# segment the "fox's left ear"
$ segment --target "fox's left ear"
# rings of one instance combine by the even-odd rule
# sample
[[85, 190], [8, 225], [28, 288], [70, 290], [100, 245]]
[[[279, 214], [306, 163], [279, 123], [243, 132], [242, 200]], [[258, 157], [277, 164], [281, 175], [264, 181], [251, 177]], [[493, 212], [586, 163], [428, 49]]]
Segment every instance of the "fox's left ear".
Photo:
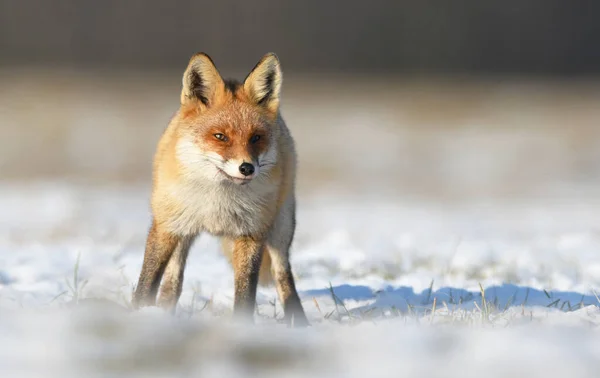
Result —
[[277, 57], [274, 53], [268, 53], [260, 60], [247, 77], [244, 82], [244, 90], [251, 100], [257, 104], [264, 107], [275, 114], [279, 107], [280, 93], [282, 81], [282, 74], [279, 61]]

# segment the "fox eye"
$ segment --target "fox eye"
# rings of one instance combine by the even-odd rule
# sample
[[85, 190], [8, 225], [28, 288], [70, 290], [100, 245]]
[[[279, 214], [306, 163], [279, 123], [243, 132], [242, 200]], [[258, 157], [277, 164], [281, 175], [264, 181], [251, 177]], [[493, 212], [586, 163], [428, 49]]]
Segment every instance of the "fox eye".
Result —
[[227, 141], [227, 137], [223, 134], [221, 133], [218, 133], [214, 134], [214, 137], [221, 141]]
[[261, 136], [259, 135], [255, 135], [251, 137], [250, 142], [252, 143], [256, 143], [259, 139], [260, 141]]

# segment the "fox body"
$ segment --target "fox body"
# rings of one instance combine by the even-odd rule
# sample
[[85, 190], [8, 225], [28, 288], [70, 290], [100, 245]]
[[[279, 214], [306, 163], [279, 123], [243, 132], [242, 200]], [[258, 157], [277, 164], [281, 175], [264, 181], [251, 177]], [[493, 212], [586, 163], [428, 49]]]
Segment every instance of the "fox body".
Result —
[[274, 280], [284, 310], [286, 323], [300, 326], [308, 323], [296, 290], [289, 259], [289, 249], [295, 231], [295, 182], [296, 156], [293, 139], [280, 114], [279, 106], [282, 75], [278, 59], [274, 54], [266, 54], [242, 83], [222, 79], [211, 59], [206, 54], [200, 53], [192, 57], [184, 74], [180, 108], [172, 119], [159, 142], [153, 165], [153, 186], [151, 204], [153, 219], [147, 240], [142, 269], [133, 298], [134, 307], [157, 305], [174, 311], [181, 292], [187, 255], [195, 237], [204, 232], [220, 237], [224, 251], [232, 263], [234, 272], [234, 314], [247, 319], [253, 316], [258, 282]]

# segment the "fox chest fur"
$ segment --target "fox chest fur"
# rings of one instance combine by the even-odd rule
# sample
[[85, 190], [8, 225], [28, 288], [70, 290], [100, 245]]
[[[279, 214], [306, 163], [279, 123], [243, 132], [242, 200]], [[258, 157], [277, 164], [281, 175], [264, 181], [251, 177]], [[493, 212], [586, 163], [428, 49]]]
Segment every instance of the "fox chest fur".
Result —
[[169, 202], [171, 210], [165, 220], [166, 225], [173, 233], [181, 235], [194, 235], [204, 231], [213, 235], [234, 237], [246, 235], [255, 235], [263, 233], [269, 227], [276, 209], [277, 187], [258, 181], [244, 186], [226, 183], [213, 183], [189, 182], [170, 185], [169, 191], [164, 199]]

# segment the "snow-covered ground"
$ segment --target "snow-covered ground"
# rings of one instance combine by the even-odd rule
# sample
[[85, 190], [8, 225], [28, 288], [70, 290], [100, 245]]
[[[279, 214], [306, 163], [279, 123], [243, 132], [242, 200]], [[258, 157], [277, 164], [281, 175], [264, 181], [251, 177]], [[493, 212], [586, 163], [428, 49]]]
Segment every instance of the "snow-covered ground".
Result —
[[600, 289], [600, 201], [590, 196], [579, 199], [500, 200], [453, 203], [418, 201], [322, 193], [300, 198], [297, 235], [293, 247], [293, 266], [305, 308], [314, 327], [292, 331], [277, 322], [282, 313], [273, 288], [259, 288], [257, 326], [245, 329], [227, 322], [232, 303], [233, 285], [232, 270], [219, 252], [217, 240], [203, 235], [192, 248], [177, 316], [172, 317], [152, 308], [133, 313], [126, 309], [141, 266], [146, 232], [149, 225], [148, 187], [127, 186], [95, 187], [44, 182], [18, 185], [6, 183], [0, 186], [0, 370], [5, 377], [142, 377], [315, 376], [338, 377], [459, 377], [555, 376], [596, 377], [600, 363], [600, 311], [595, 289]]

